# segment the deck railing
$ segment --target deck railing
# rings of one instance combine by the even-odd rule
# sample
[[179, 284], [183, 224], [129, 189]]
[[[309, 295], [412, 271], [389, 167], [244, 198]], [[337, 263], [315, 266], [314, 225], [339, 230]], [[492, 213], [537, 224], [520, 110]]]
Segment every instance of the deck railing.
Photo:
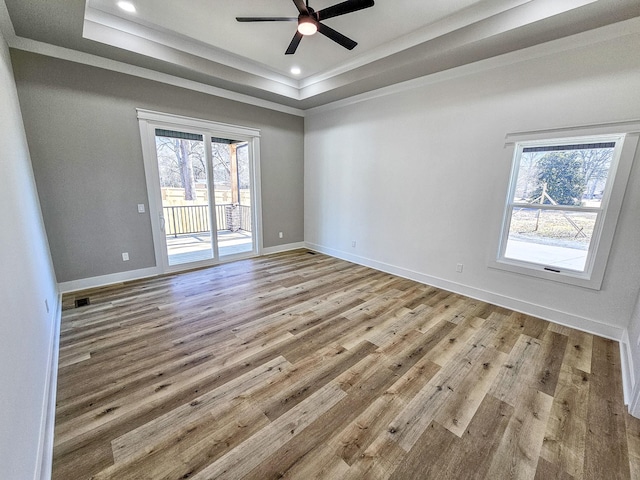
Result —
[[[163, 207], [163, 211], [165, 222], [165, 234], [177, 237], [178, 235], [204, 233], [210, 231], [209, 222], [209, 205], [191, 205], [189, 206], [167, 206]], [[234, 206], [231, 204], [221, 204], [216, 206], [216, 216], [217, 230], [229, 230], [227, 208]], [[239, 229], [245, 231], [251, 232], [251, 207], [237, 204], [236, 208], [239, 208]]]
[[252, 221], [251, 206], [239, 205], [240, 213], [240, 229], [248, 232], [252, 232]]

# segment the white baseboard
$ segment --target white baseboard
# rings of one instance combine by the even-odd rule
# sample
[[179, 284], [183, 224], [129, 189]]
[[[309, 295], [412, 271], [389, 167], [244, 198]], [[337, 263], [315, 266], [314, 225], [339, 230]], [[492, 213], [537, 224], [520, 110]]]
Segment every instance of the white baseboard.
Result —
[[629, 405], [629, 410], [631, 410], [632, 397], [634, 392], [635, 382], [633, 359], [631, 355], [628, 331], [629, 330], [625, 328], [620, 343], [620, 353], [623, 389], [625, 405]]
[[51, 310], [53, 313], [51, 318], [52, 324], [48, 356], [49, 362], [45, 386], [45, 391], [42, 408], [38, 458], [34, 480], [51, 480], [55, 420], [58, 366], [60, 328], [62, 305], [62, 297], [59, 292], [56, 299], [56, 303]]
[[110, 285], [127, 281], [136, 280], [155, 276], [159, 274], [159, 269], [155, 266], [150, 268], [134, 270], [89, 278], [59, 283], [58, 286], [60, 292], [65, 293]]
[[266, 255], [288, 251], [305, 248], [305, 242], [298, 242], [296, 243], [292, 243], [271, 247], [267, 247], [262, 249], [262, 255]]
[[[155, 267], [141, 269], [82, 279], [59, 283], [58, 288], [61, 293], [66, 293], [111, 285], [118, 283], [146, 278], [156, 276], [161, 273], [159, 268]], [[297, 242], [262, 249], [262, 255], [266, 255], [288, 251], [306, 247], [304, 242]]]
[[605, 324], [589, 319], [536, 304], [520, 300], [510, 297], [443, 279], [364, 257], [354, 255], [350, 253], [307, 242], [305, 244], [308, 249], [312, 250], [388, 273], [470, 297], [482, 301], [530, 315], [555, 323], [613, 340], [620, 341], [623, 334], [623, 328]]

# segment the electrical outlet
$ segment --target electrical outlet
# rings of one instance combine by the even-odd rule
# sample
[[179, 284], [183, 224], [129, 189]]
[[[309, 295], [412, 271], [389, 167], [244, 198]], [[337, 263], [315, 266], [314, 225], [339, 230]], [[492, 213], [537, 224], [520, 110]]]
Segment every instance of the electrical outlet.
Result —
[[145, 213], [145, 205], [143, 204], [139, 204], [138, 203], [137, 208], [138, 213]]
[[281, 238], [282, 240], [283, 236], [283, 232], [279, 232], [279, 238]]
[[356, 242], [354, 239], [352, 242], [352, 247], [356, 248], [354, 247], [356, 247]]
[[128, 252], [123, 252], [122, 255], [122, 260], [125, 261], [129, 261], [129, 256]]
[[462, 273], [463, 271], [463, 265], [462, 263], [458, 263], [456, 266], [456, 272], [458, 273]]

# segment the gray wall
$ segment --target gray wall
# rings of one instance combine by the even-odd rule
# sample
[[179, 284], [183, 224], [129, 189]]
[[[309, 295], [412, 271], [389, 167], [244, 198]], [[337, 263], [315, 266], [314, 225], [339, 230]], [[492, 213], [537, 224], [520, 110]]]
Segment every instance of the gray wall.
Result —
[[[53, 336], [58, 313], [57, 290], [36, 191], [7, 45], [0, 34], [0, 143], [2, 147], [0, 158], [0, 169], [2, 205], [0, 213], [0, 336], [0, 466], [2, 478], [21, 479], [35, 478], [40, 464], [39, 453], [42, 427], [46, 417], [46, 398]], [[48, 458], [50, 452], [41, 451]], [[45, 299], [49, 306], [49, 313], [45, 305]]]
[[[139, 215], [136, 209], [138, 203], [148, 204], [136, 107], [261, 129], [261, 175], [264, 247], [303, 241], [303, 118], [97, 68], [19, 51], [11, 51], [13, 66], [49, 243], [58, 281], [64, 282], [155, 266], [150, 219], [149, 214]], [[129, 252], [130, 261], [125, 263], [120, 257], [123, 251]], [[277, 238], [280, 231], [286, 232], [283, 239]]]

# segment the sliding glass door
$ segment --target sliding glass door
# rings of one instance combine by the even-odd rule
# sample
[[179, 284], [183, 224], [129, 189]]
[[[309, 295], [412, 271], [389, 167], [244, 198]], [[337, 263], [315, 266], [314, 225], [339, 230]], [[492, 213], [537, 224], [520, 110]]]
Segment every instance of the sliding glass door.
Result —
[[212, 138], [213, 173], [217, 222], [216, 238], [220, 257], [242, 253], [251, 252], [254, 247], [252, 231], [251, 172], [249, 157], [249, 146], [248, 142], [219, 138]]
[[203, 135], [172, 130], [156, 129], [155, 134], [156, 155], [158, 167], [158, 176], [161, 192], [163, 240], [166, 246], [167, 262], [170, 266], [207, 260], [215, 258], [211, 222], [211, 205], [207, 166]]
[[258, 254], [260, 243], [256, 228], [260, 221], [258, 196], [255, 188], [258, 166], [258, 136], [256, 131], [230, 126], [139, 110], [139, 115], [152, 224], [158, 264], [162, 271], [171, 271], [212, 264], [222, 259], [241, 258]]

